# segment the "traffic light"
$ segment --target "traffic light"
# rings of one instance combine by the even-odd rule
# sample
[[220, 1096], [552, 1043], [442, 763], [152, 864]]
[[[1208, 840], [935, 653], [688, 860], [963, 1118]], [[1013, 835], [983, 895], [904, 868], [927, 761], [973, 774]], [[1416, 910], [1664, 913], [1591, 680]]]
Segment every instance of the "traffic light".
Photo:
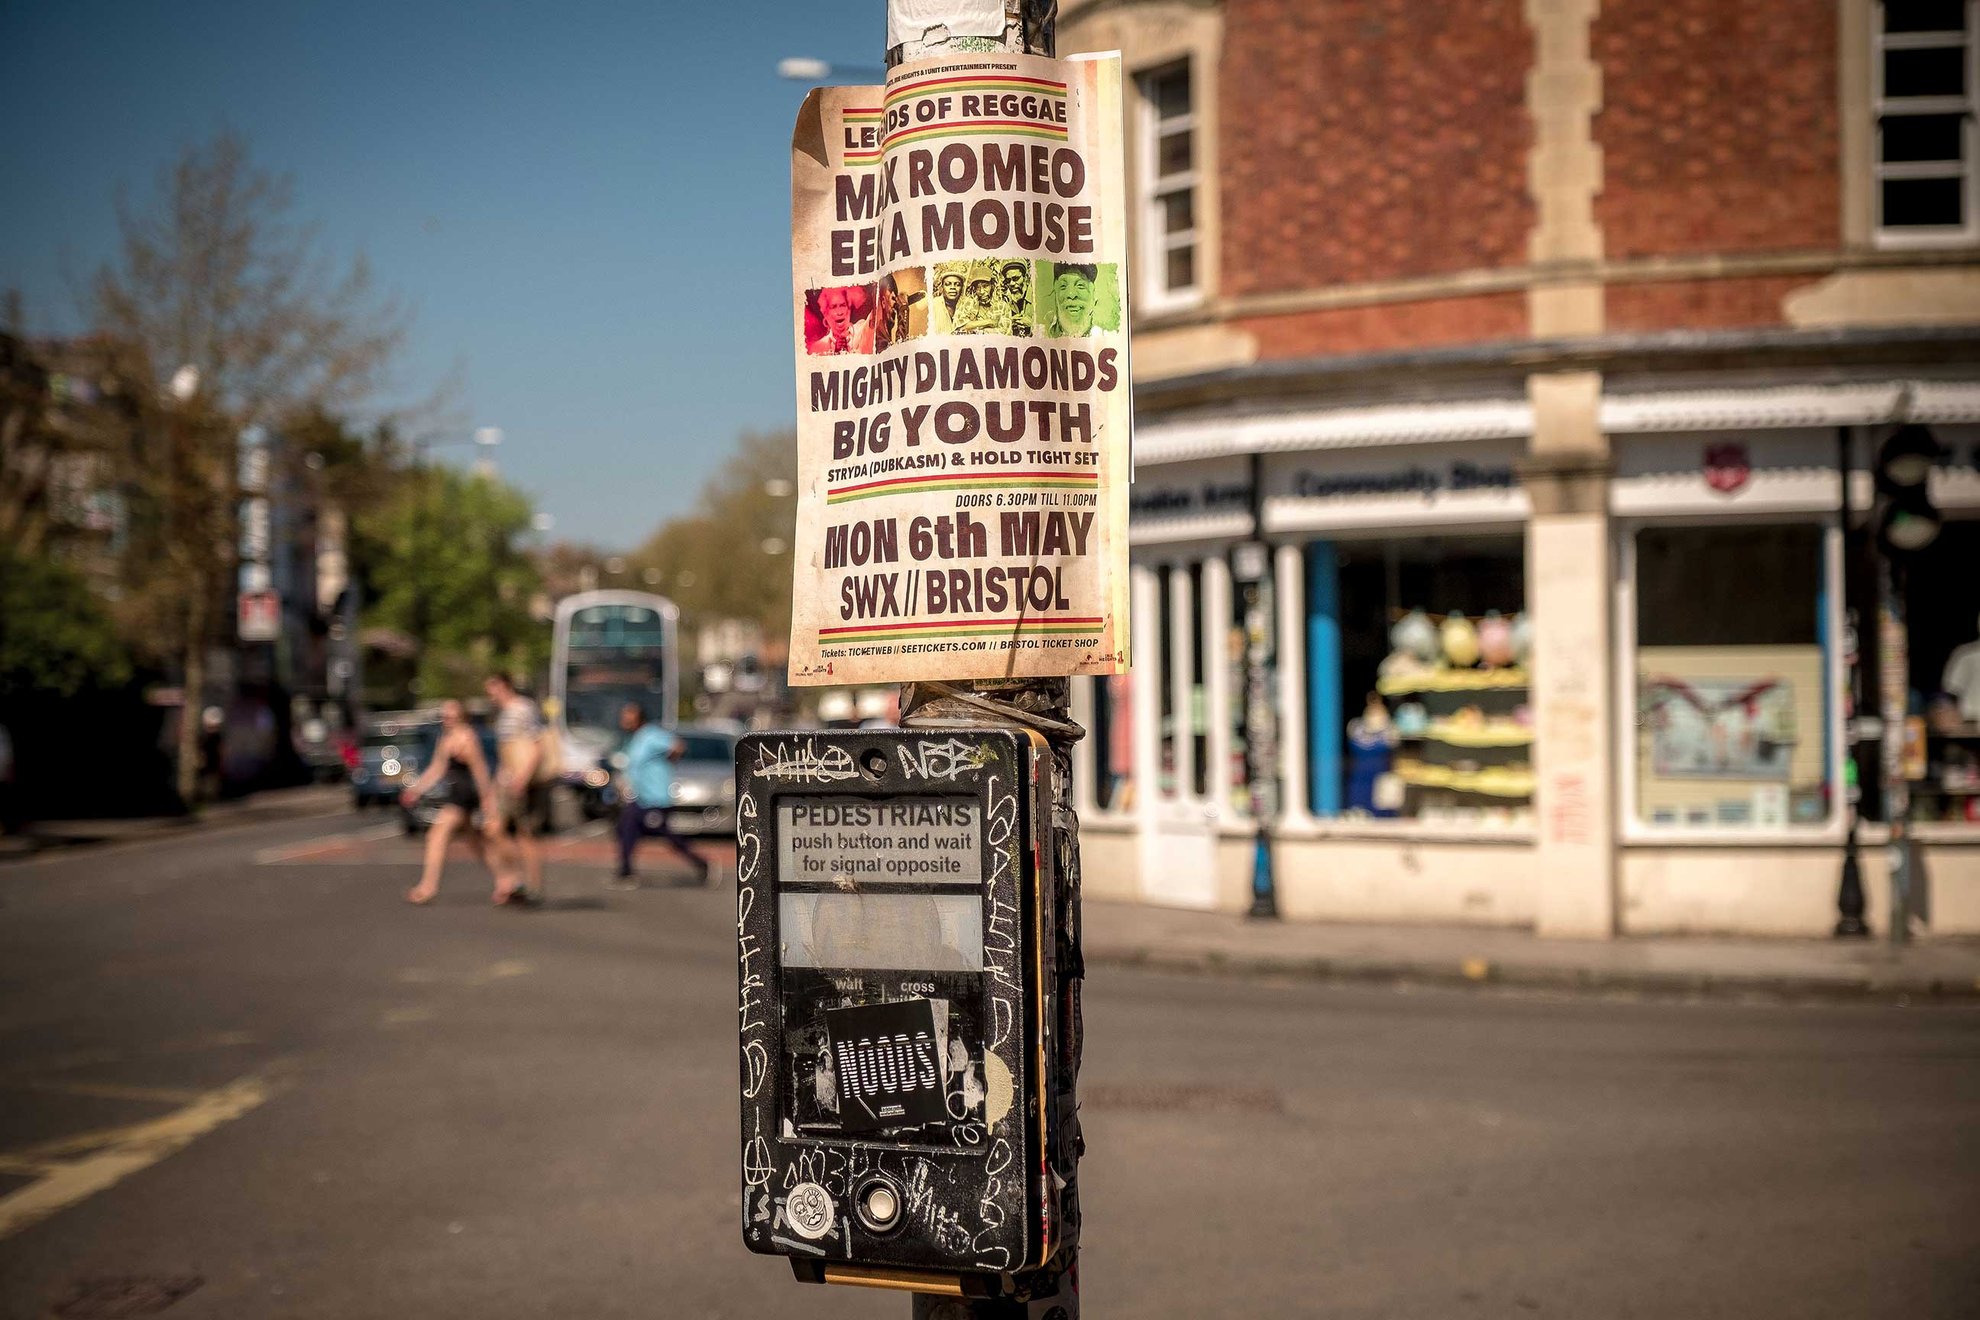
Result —
[[1927, 426], [1910, 423], [1897, 429], [1881, 446], [1874, 471], [1877, 496], [1876, 523], [1878, 541], [1888, 551], [1904, 556], [1923, 550], [1938, 537], [1944, 518], [1929, 500], [1929, 479], [1932, 468], [1943, 458], [1945, 450]]
[[1076, 1156], [1060, 1102], [1059, 932], [1049, 811], [1052, 753], [1036, 733], [1005, 728], [931, 731], [817, 731], [747, 735], [737, 746], [742, 1228], [750, 1250], [787, 1256], [800, 1279], [982, 1297], [1009, 1294], [1012, 1277], [1044, 1266], [1066, 1237], [1059, 1192]]

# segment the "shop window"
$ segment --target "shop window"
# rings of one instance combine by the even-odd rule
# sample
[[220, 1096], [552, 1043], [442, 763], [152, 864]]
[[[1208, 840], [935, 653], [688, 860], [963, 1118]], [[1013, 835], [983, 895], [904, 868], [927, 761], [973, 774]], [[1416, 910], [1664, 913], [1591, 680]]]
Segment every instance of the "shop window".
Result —
[[1970, 0], [1885, 0], [1877, 6], [1873, 70], [1876, 123], [1875, 196], [1879, 240], [1888, 245], [1971, 242], [1980, 232], [1975, 216], [1975, 121], [1976, 107], [1975, 33], [1976, 5]]
[[1126, 812], [1134, 808], [1132, 674], [1120, 674], [1086, 680], [1091, 692], [1091, 715], [1086, 737], [1091, 750], [1094, 779], [1093, 801], [1100, 810]]
[[1143, 74], [1136, 79], [1140, 105], [1139, 210], [1143, 307], [1155, 311], [1193, 302], [1200, 296], [1199, 253], [1197, 211], [1200, 143], [1190, 62], [1183, 60]]
[[1809, 524], [1735, 528], [1665, 527], [1640, 529], [1635, 536], [1635, 811], [1640, 822], [1660, 828], [1730, 830], [1821, 826], [1831, 815], [1826, 582], [1823, 529]]
[[[1314, 775], [1338, 774], [1338, 815], [1358, 819], [1394, 818], [1480, 825], [1511, 825], [1531, 819], [1533, 735], [1525, 664], [1530, 635], [1524, 612], [1524, 542], [1516, 536], [1336, 543], [1330, 556], [1309, 556], [1310, 566], [1331, 565], [1332, 580], [1309, 597], [1333, 612], [1330, 634], [1338, 637], [1338, 659], [1315, 653], [1308, 663], [1337, 668], [1340, 701], [1312, 703], [1315, 713], [1332, 707], [1346, 718], [1338, 727], [1310, 729]], [[1334, 794], [1316, 790], [1315, 807], [1323, 811]]]
[[[1923, 716], [1925, 776], [1911, 784], [1910, 809], [1914, 821], [1980, 825], [1980, 571], [1980, 521], [1949, 521], [1929, 547], [1904, 565], [1910, 708]], [[1874, 773], [1874, 760], [1864, 767]]]

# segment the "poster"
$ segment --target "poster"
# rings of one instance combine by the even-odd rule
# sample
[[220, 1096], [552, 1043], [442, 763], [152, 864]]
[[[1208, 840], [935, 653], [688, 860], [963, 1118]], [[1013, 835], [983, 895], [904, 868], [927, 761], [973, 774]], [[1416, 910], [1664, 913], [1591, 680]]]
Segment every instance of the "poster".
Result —
[[1651, 730], [1653, 771], [1660, 777], [1778, 780], [1785, 783], [1790, 777], [1798, 732], [1792, 686], [1779, 676], [1744, 678], [1687, 678], [1652, 674], [1645, 681], [1645, 710]]
[[793, 346], [796, 365], [799, 477], [790, 680], [801, 685], [1117, 673], [1127, 669], [1128, 298], [1119, 60], [1058, 61], [1016, 54], [952, 53], [896, 67], [884, 87], [815, 89], [802, 107], [793, 140]]

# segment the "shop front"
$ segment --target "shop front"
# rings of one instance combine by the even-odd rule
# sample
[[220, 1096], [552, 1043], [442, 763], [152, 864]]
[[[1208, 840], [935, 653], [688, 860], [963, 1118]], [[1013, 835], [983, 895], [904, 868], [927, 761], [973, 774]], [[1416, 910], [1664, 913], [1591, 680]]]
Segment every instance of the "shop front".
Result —
[[[1887, 802], [1882, 790], [1883, 738], [1907, 739], [1907, 818], [1916, 824], [1920, 909], [1933, 933], [1980, 931], [1980, 700], [1964, 698], [1980, 674], [1980, 627], [1980, 469], [1966, 391], [1915, 390], [1910, 409], [1930, 412], [1943, 453], [1929, 492], [1948, 520], [1935, 541], [1897, 566], [1902, 633], [1879, 625], [1874, 466], [1878, 447], [1895, 427], [1896, 399], [1869, 400], [1833, 425], [1734, 430], [1685, 429], [1681, 400], [1666, 403], [1675, 429], [1616, 435], [1610, 497], [1616, 566], [1617, 709], [1628, 713], [1617, 748], [1619, 928], [1626, 932], [1723, 931], [1820, 936], [1835, 926], [1842, 850], [1854, 812], [1875, 929], [1888, 930]], [[1889, 665], [1896, 665], [1909, 727], [1884, 728], [1879, 698]], [[1851, 470], [1848, 525], [1844, 524], [1840, 471]]]
[[[1338, 414], [1274, 419], [1279, 435], [1254, 424], [1266, 538], [1272, 546], [1273, 680], [1279, 748], [1275, 842], [1279, 908], [1288, 917], [1529, 923], [1534, 919], [1532, 718], [1525, 668], [1533, 627], [1525, 612], [1527, 499], [1517, 472], [1527, 420], [1518, 407], [1491, 402], [1461, 407], [1361, 411], [1344, 427]], [[1142, 466], [1134, 492], [1135, 673], [1081, 686], [1075, 701], [1092, 732], [1079, 761], [1092, 893], [1182, 906], [1235, 909], [1250, 903], [1253, 826], [1246, 774], [1242, 623], [1233, 552], [1251, 534], [1251, 455], [1190, 456]]]
[[[1269, 417], [1220, 424], [1190, 423], [1145, 425], [1133, 503], [1134, 673], [1075, 685], [1076, 712], [1092, 732], [1077, 755], [1091, 893], [1176, 906], [1242, 910], [1250, 904], [1254, 826], [1245, 757], [1244, 638], [1233, 551], [1252, 537], [1253, 474], [1262, 478], [1262, 530], [1271, 549], [1273, 695], [1280, 735], [1273, 836], [1279, 909], [1290, 918], [1535, 924], [1549, 882], [1603, 888], [1616, 932], [1710, 931], [1818, 935], [1834, 926], [1842, 847], [1855, 808], [1874, 925], [1884, 931], [1886, 865], [1876, 703], [1878, 683], [1869, 467], [1897, 397], [1924, 414], [1945, 447], [1930, 490], [1947, 523], [1902, 572], [1915, 780], [1909, 793], [1934, 933], [1980, 932], [1980, 407], [1970, 388], [1876, 385], [1845, 396], [1811, 386], [1801, 409], [1782, 411], [1780, 390], [1606, 399], [1607, 619], [1548, 617], [1534, 585], [1551, 572], [1524, 468], [1528, 420], [1506, 401]], [[1611, 867], [1550, 879], [1547, 840], [1592, 839]], [[1610, 639], [1605, 664], [1536, 666], [1536, 657], [1590, 649], [1589, 636]], [[1558, 768], [1594, 757], [1609, 768], [1581, 798]], [[1854, 515], [1845, 528], [1840, 470], [1848, 454]], [[1590, 718], [1562, 723], [1563, 706]]]

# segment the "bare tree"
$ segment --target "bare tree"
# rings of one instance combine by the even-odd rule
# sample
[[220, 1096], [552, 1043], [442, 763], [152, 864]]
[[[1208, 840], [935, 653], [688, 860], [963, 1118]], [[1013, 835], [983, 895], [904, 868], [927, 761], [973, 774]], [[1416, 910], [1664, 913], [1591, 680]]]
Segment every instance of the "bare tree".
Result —
[[139, 401], [126, 464], [133, 501], [130, 570], [126, 584], [127, 620], [162, 653], [180, 658], [186, 697], [178, 733], [177, 788], [190, 803], [198, 789], [198, 713], [207, 649], [217, 635], [233, 569], [236, 453], [243, 430], [360, 405], [376, 391], [404, 330], [398, 307], [375, 291], [362, 258], [341, 266], [321, 255], [315, 230], [293, 220], [290, 181], [255, 167], [243, 139], [230, 133], [186, 150], [157, 180], [155, 196], [142, 208], [119, 202], [120, 254], [93, 277], [87, 295], [96, 334], [120, 358], [121, 374], [134, 382]]

